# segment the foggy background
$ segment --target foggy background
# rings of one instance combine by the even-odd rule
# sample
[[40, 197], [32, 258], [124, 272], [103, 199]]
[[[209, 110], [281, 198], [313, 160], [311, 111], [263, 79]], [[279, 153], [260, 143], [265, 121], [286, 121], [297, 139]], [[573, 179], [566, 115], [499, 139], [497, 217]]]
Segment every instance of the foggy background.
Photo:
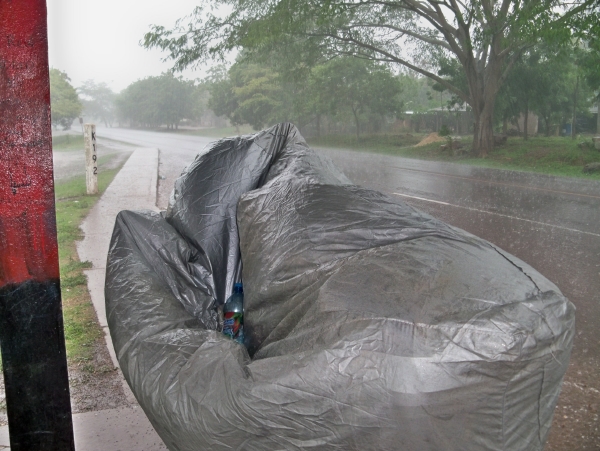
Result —
[[[171, 63], [162, 62], [161, 58], [166, 55], [157, 50], [146, 50], [138, 45], [151, 24], [163, 25], [167, 27], [173, 26], [176, 20], [185, 16], [191, 12], [196, 4], [195, 0], [180, 0], [167, 2], [159, 0], [136, 1], [132, 0], [107, 0], [100, 2], [89, 0], [47, 0], [48, 18], [49, 65], [67, 73], [74, 87], [82, 86], [83, 82], [90, 79], [107, 83], [113, 91], [118, 92], [136, 80], [148, 76], [158, 75], [171, 68]], [[186, 78], [203, 77], [202, 73], [192, 70], [181, 73]]]

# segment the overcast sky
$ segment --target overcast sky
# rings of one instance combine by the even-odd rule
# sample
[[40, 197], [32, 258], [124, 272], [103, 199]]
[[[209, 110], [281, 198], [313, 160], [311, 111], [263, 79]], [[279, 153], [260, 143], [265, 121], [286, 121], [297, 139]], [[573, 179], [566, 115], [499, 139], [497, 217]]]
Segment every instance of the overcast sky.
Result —
[[[171, 67], [171, 63], [163, 63], [160, 58], [165, 55], [157, 50], [148, 51], [139, 46], [139, 42], [148, 30], [150, 24], [163, 25], [170, 29], [177, 19], [192, 13], [196, 0], [65, 0], [47, 0], [50, 66], [66, 72], [71, 79], [73, 86], [78, 87], [86, 80], [92, 79], [98, 82], [106, 82], [116, 92], [120, 91], [136, 80], [149, 76], [159, 75]], [[204, 77], [203, 71], [190, 71], [181, 74], [186, 78], [194, 79]]]

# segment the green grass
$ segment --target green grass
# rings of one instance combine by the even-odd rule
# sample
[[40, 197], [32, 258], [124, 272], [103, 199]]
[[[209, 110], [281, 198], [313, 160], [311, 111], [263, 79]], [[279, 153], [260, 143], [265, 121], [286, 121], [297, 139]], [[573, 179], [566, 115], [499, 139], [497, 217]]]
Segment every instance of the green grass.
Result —
[[57, 151], [80, 150], [84, 149], [84, 140], [82, 134], [73, 135], [69, 134], [65, 134], [67, 135], [53, 136], [52, 141], [53, 150]]
[[591, 142], [591, 136], [575, 140], [563, 137], [531, 137], [526, 141], [521, 137], [509, 137], [506, 145], [498, 146], [485, 158], [474, 157], [471, 153], [471, 144], [472, 136], [462, 136], [465, 151], [463, 155], [453, 156], [451, 152], [441, 150], [441, 146], [445, 142], [438, 142], [419, 147], [414, 147], [413, 138], [420, 139], [424, 137], [415, 134], [405, 138], [401, 135], [379, 135], [362, 137], [358, 143], [354, 136], [336, 137], [325, 137], [309, 140], [310, 144], [315, 146], [347, 148], [367, 152], [373, 152], [425, 160], [446, 161], [485, 167], [542, 173], [563, 176], [584, 178], [600, 180], [600, 174], [584, 174], [582, 170], [584, 165], [594, 162], [600, 162], [600, 152], [590, 147], [580, 149], [577, 144], [583, 141]]
[[[87, 208], [92, 199], [95, 203], [96, 196], [88, 196], [86, 193], [85, 174], [62, 180], [56, 183], [55, 188], [55, 195], [56, 199], [64, 199], [74, 197], [84, 197], [81, 201]], [[98, 187], [100, 195], [106, 189], [120, 168], [108, 170], [100, 167], [101, 166], [107, 163], [117, 155], [113, 153], [98, 158], [98, 165], [100, 168], [100, 172], [98, 174]]]
[[87, 280], [83, 271], [91, 267], [90, 262], [80, 262], [76, 251], [75, 242], [83, 238], [79, 225], [116, 175], [120, 168], [102, 171], [98, 177], [99, 195], [86, 195], [85, 176], [81, 176], [57, 183], [55, 187], [57, 231], [58, 235], [60, 272], [66, 347], [69, 366], [75, 365], [89, 371], [93, 371], [93, 367], [90, 363], [93, 359], [94, 346], [103, 338], [103, 332], [97, 321], [96, 316], [87, 287]]
[[423, 135], [406, 133], [404, 134], [389, 134], [367, 135], [362, 136], [357, 139], [355, 135], [330, 135], [312, 138], [308, 139], [309, 144], [314, 146], [329, 147], [338, 147], [347, 148], [355, 150], [365, 150], [376, 151], [380, 153], [393, 154], [398, 154], [402, 153], [401, 148], [416, 145], [423, 137]]

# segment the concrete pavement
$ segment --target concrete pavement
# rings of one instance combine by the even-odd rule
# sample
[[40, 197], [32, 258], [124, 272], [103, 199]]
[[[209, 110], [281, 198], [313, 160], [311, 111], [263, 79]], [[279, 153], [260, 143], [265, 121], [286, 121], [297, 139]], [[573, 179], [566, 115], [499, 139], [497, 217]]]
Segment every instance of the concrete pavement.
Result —
[[[137, 148], [133, 153], [84, 221], [81, 227], [85, 235], [84, 240], [78, 243], [77, 249], [81, 261], [92, 261], [92, 268], [86, 272], [91, 299], [96, 310], [99, 322], [105, 333], [106, 342], [114, 365], [119, 367], [107, 326], [104, 298], [104, 286], [107, 254], [116, 216], [122, 209], [135, 210], [144, 209], [157, 210], [156, 205], [158, 169], [158, 148]], [[152, 427], [121, 375], [126, 396], [133, 407], [127, 407], [74, 414], [73, 418], [76, 450], [81, 451], [163, 451], [168, 450]], [[0, 450], [10, 449], [8, 426], [0, 427]]]
[[[75, 440], [75, 447], [77, 451], [163, 451], [167, 449], [159, 437], [153, 429], [141, 408], [137, 406], [132, 408], [125, 407], [98, 411], [87, 412], [73, 415], [73, 421]], [[0, 451], [10, 450], [9, 443], [8, 426], [3, 426], [0, 430]]]
[[104, 291], [106, 260], [116, 216], [121, 210], [139, 210], [143, 209], [158, 210], [156, 204], [158, 173], [158, 149], [146, 148], [137, 148], [83, 222], [81, 228], [86, 237], [76, 245], [80, 260], [92, 262], [92, 268], [85, 272], [88, 279], [88, 286], [100, 325], [104, 330], [108, 348], [114, 365], [118, 368], [118, 364], [108, 329], [105, 307]]

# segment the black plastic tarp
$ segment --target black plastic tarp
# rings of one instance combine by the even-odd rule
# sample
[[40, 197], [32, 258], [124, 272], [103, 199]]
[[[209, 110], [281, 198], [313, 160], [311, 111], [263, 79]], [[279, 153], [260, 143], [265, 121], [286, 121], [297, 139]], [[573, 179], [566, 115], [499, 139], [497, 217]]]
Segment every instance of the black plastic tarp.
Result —
[[[570, 353], [574, 329], [574, 307], [552, 283], [522, 261], [483, 240], [451, 226], [386, 195], [354, 185], [326, 159], [308, 147], [294, 126], [281, 124], [257, 134], [218, 141], [196, 158], [176, 183], [167, 213], [123, 211], [117, 218], [107, 263], [106, 300], [109, 326], [120, 365], [133, 393], [170, 450], [473, 450], [543, 450]], [[219, 333], [216, 310], [241, 278], [244, 285], [246, 348]]]

